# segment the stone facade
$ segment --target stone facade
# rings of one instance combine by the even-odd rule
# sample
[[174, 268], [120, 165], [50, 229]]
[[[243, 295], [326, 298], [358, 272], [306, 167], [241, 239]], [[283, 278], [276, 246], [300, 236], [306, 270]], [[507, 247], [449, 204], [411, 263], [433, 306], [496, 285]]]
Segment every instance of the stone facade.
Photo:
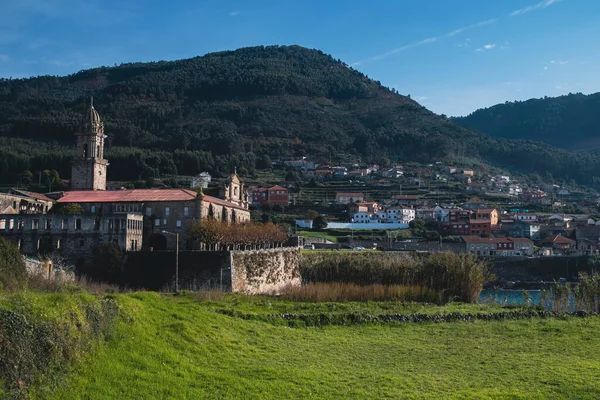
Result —
[[234, 292], [241, 292], [251, 294], [265, 294], [280, 293], [282, 289], [288, 286], [301, 286], [300, 265], [300, 250], [296, 247], [292, 248], [281, 248], [264, 250], [246, 251], [235, 251], [231, 252], [231, 290]]
[[117, 215], [69, 215], [47, 214], [33, 215], [0, 215], [0, 235], [13, 242], [26, 254], [33, 254], [57, 252], [72, 260], [81, 258], [88, 259], [91, 255], [91, 250], [95, 245], [113, 243], [126, 250], [133, 251], [141, 249], [142, 241], [143, 220], [141, 214], [127, 213]]
[[92, 102], [86, 115], [83, 117], [80, 130], [76, 135], [76, 156], [72, 163], [71, 188], [75, 190], [106, 190], [106, 174], [108, 161], [103, 158], [104, 152], [104, 141], [107, 136], [104, 133], [104, 126], [97, 111], [95, 110]]
[[53, 205], [52, 199], [40, 194], [15, 189], [11, 189], [9, 193], [0, 193], [0, 214], [41, 214], [49, 212]]

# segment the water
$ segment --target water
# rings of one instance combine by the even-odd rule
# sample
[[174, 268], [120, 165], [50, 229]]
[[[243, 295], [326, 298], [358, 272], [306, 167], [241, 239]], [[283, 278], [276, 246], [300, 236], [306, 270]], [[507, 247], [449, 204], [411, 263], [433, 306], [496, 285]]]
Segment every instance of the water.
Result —
[[[524, 305], [525, 303], [525, 298], [522, 290], [483, 290], [480, 295], [479, 302], [486, 304], [500, 304], [507, 305], [505, 304]], [[528, 290], [527, 292], [531, 300], [531, 306], [540, 303], [541, 291], [539, 290]]]

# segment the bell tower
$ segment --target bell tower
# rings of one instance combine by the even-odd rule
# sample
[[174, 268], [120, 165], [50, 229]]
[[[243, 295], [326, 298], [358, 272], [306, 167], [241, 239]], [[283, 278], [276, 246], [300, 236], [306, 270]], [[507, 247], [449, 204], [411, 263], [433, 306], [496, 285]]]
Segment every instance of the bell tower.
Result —
[[76, 134], [76, 155], [72, 163], [71, 190], [106, 190], [106, 173], [108, 161], [103, 158], [104, 145], [104, 141], [107, 136], [104, 133], [104, 126], [97, 111], [93, 108], [93, 96], [90, 101], [90, 108], [82, 119], [80, 129]]

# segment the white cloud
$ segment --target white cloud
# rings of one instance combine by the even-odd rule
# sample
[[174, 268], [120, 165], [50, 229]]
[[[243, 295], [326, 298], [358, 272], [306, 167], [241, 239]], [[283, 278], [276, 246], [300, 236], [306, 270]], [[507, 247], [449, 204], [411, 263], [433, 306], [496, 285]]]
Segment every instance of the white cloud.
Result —
[[229, 14], [229, 16], [236, 16], [240, 14], [240, 11], [238, 10], [234, 10], [236, 11], [231, 11]]
[[451, 37], [456, 35], [466, 30], [491, 24], [497, 21], [497, 18], [496, 18], [483, 21], [457, 29], [441, 35], [428, 38], [409, 44], [402, 46], [384, 53], [355, 62], [350, 65], [353, 67], [360, 65], [366, 62], [371, 62], [380, 60], [386, 58], [391, 55], [395, 54], [414, 48], [419, 47], [423, 45], [430, 44], [435, 42], [442, 38]]
[[496, 45], [497, 44], [487, 44], [482, 47], [477, 49], [476, 51], [480, 51], [489, 50], [493, 49]]
[[561, 1], [562, 0], [544, 0], [540, 2], [520, 9], [518, 9], [510, 13], [510, 16], [517, 16], [521, 15], [540, 9], [546, 8]]
[[548, 66], [544, 66], [544, 70], [548, 70]]
[[9, 60], [11, 58], [6, 54], [0, 54], [0, 62], [4, 62]]

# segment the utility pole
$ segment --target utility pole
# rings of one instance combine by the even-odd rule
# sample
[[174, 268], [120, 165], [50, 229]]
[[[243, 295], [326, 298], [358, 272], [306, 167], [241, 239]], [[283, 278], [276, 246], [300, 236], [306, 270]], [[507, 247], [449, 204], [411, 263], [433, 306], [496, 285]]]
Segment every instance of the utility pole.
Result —
[[162, 233], [165, 234], [172, 235], [176, 237], [176, 249], [175, 268], [175, 294], [179, 294], [179, 232], [175, 233], [170, 232], [163, 229]]

